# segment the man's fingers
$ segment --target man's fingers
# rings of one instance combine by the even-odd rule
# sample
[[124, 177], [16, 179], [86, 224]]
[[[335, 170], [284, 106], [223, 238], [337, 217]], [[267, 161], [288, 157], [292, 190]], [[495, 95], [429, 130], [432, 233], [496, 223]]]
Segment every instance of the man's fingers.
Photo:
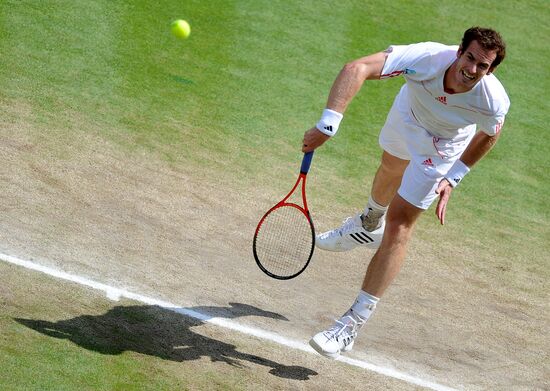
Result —
[[306, 153], [314, 150], [320, 145], [317, 145], [313, 143], [307, 144], [308, 143], [303, 143], [302, 148], [302, 152]]
[[302, 152], [306, 153], [309, 152], [313, 151], [315, 148], [314, 149], [311, 145], [303, 144], [302, 148]]
[[446, 201], [442, 202], [443, 205], [441, 206], [438, 217], [440, 221], [441, 225], [444, 225], [445, 220], [446, 206]]
[[441, 211], [442, 207], [441, 203], [441, 199], [439, 199], [437, 205], [435, 213], [437, 218], [441, 221]]
[[312, 128], [305, 133], [302, 143], [302, 150], [304, 153], [312, 151], [323, 144], [330, 137], [320, 132], [317, 128]]
[[439, 200], [436, 210], [436, 215], [442, 225], [444, 224], [445, 215], [446, 207], [447, 200], [442, 196]]
[[439, 200], [436, 209], [436, 215], [442, 225], [444, 225], [445, 220], [446, 208], [452, 191], [452, 187], [449, 182], [444, 178], [439, 184], [435, 194], [439, 194]]

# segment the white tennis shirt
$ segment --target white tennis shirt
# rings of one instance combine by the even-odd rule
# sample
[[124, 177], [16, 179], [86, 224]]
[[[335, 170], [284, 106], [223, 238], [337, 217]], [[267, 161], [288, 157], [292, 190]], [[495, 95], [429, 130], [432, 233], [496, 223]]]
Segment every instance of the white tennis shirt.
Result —
[[410, 45], [393, 45], [388, 48], [389, 53], [383, 68], [381, 79], [402, 75], [406, 80], [406, 84], [402, 88], [396, 100], [402, 113], [406, 111], [421, 126], [434, 136], [452, 140], [455, 136], [463, 137], [477, 128], [490, 135], [499, 133], [510, 105], [509, 99], [501, 83], [493, 74], [486, 75], [468, 92], [451, 94], [445, 92], [443, 83], [445, 72], [457, 58], [458, 46], [449, 46], [432, 42], [426, 42]]

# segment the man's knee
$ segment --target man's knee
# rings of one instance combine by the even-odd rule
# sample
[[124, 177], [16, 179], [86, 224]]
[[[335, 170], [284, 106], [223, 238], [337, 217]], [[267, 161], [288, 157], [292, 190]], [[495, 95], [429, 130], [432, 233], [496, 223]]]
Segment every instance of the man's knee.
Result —
[[386, 231], [394, 229], [408, 229], [412, 228], [420, 215], [424, 210], [413, 205], [404, 199], [398, 194], [397, 194], [392, 201], [389, 207], [387, 216], [386, 217]]
[[385, 176], [400, 177], [402, 176], [405, 169], [409, 162], [408, 160], [404, 160], [396, 157], [385, 151], [384, 151], [382, 155], [379, 169]]

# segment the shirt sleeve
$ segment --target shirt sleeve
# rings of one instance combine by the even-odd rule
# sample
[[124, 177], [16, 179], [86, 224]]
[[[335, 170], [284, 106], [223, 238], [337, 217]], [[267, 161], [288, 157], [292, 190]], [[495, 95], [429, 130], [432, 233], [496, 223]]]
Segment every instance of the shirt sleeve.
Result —
[[491, 136], [497, 135], [501, 130], [504, 124], [506, 113], [507, 115], [510, 105], [510, 100], [502, 88], [502, 92], [500, 92], [500, 97], [494, 103], [496, 107], [495, 110], [495, 114], [482, 116], [478, 122], [478, 128], [485, 133]]
[[408, 79], [419, 81], [422, 80], [427, 80], [435, 77], [442, 63], [447, 63], [449, 53], [453, 56], [458, 48], [457, 46], [447, 46], [442, 44], [431, 42], [425, 42], [407, 45], [392, 45], [385, 51], [388, 53], [381, 75], [381, 79], [399, 76], [402, 75]]
[[496, 116], [490, 117], [484, 120], [479, 122], [478, 125], [479, 129], [485, 133], [490, 136], [494, 136], [498, 134], [501, 130], [504, 124], [505, 116], [504, 114], [497, 114]]

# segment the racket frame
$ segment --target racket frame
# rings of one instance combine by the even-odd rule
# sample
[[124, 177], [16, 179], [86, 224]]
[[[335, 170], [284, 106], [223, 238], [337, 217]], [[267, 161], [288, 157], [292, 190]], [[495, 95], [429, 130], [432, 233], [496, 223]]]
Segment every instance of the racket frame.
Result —
[[[304, 154], [300, 171], [300, 173], [296, 182], [288, 194], [280, 201], [266, 212], [257, 225], [253, 241], [253, 251], [255, 260], [259, 268], [266, 274], [274, 279], [285, 280], [291, 279], [297, 277], [306, 269], [310, 262], [314, 252], [315, 244], [315, 231], [312, 219], [307, 205], [306, 192], [306, 180], [313, 154], [313, 151]], [[289, 276], [283, 276], [272, 273], [263, 266], [256, 252], [256, 240], [260, 229], [263, 223], [269, 214], [281, 207], [294, 207], [304, 214], [310, 224], [312, 239], [312, 244], [310, 253], [307, 260], [299, 271]], [[287, 201], [293, 194], [298, 187], [301, 182], [301, 195], [303, 207], [295, 203]]]

